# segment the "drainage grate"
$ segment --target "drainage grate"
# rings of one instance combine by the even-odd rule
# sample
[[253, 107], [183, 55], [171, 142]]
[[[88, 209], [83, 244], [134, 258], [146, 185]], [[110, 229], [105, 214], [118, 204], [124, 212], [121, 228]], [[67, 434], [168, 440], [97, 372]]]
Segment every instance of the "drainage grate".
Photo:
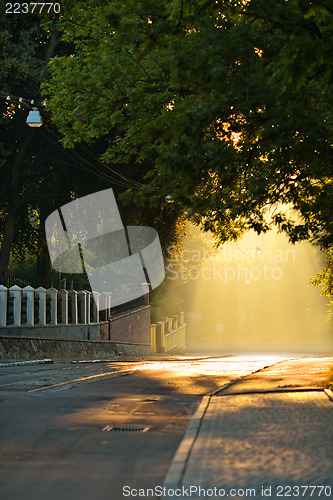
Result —
[[130, 426], [122, 427], [107, 425], [101, 430], [108, 432], [146, 432], [148, 431], [150, 427], [142, 426]]

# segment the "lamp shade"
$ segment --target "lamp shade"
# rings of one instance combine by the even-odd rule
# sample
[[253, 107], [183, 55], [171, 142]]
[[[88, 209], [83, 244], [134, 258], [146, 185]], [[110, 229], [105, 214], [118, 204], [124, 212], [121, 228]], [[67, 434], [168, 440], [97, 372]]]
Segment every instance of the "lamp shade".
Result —
[[30, 127], [38, 127], [42, 126], [42, 119], [38, 110], [36, 109], [34, 109], [29, 112], [26, 122]]

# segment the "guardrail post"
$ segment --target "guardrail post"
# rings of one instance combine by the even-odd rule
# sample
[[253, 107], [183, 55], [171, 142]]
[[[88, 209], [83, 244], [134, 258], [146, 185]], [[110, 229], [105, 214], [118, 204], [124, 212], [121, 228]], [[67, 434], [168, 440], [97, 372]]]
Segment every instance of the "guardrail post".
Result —
[[46, 303], [47, 291], [46, 289], [42, 287], [38, 287], [35, 291], [35, 296], [38, 297], [38, 324], [41, 325], [46, 325]]
[[20, 326], [21, 324], [21, 305], [22, 293], [22, 289], [16, 285], [15, 285], [9, 288], [9, 290], [10, 296], [14, 298], [13, 311], [13, 326]]
[[57, 302], [58, 290], [53, 287], [52, 287], [48, 289], [47, 290], [47, 297], [49, 297], [50, 301], [50, 324], [56, 325], [58, 323], [57, 320]]
[[7, 306], [8, 294], [8, 290], [5, 286], [1, 285], [0, 286], [0, 326], [6, 326], [7, 322]]
[[60, 300], [60, 304], [61, 322], [63, 324], [68, 325], [68, 291], [64, 289], [63, 289], [58, 292], [58, 296]]
[[165, 352], [165, 340], [164, 336], [165, 332], [165, 323], [163, 322], [158, 322], [156, 325], [156, 348], [157, 352]]
[[22, 289], [22, 296], [25, 296], [27, 299], [26, 307], [27, 309], [26, 314], [27, 312], [26, 319], [26, 324], [29, 325], [34, 325], [34, 288], [28, 285]]

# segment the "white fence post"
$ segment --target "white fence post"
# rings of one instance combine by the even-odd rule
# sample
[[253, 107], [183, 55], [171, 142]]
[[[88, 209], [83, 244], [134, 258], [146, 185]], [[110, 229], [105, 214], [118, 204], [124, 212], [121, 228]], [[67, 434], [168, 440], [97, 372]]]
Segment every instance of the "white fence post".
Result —
[[86, 294], [86, 324], [90, 324], [91, 322], [90, 306], [91, 300], [91, 293], [92, 292], [85, 290]]
[[92, 293], [94, 301], [93, 308], [93, 313], [92, 322], [97, 323], [99, 322], [99, 298], [100, 296], [98, 292], [94, 291]]
[[144, 301], [144, 305], [147, 306], [149, 305], [149, 283], [141, 283], [143, 293]]
[[57, 323], [57, 302], [58, 290], [52, 287], [48, 289], [47, 290], [47, 296], [51, 299], [50, 302], [50, 324], [52, 324], [56, 325]]
[[173, 330], [174, 330], [178, 329], [179, 323], [179, 315], [175, 315], [174, 317], [173, 315]]
[[9, 288], [9, 290], [10, 296], [14, 298], [13, 311], [13, 318], [14, 316], [13, 326], [20, 326], [21, 324], [21, 306], [22, 290], [19, 286], [15, 285]]
[[42, 287], [38, 287], [35, 291], [35, 296], [38, 297], [38, 305], [39, 317], [38, 324], [41, 325], [46, 325], [46, 303], [47, 291], [46, 289]]
[[102, 311], [105, 311], [106, 307], [106, 294], [105, 292], [101, 292], [99, 295], [99, 304]]
[[81, 310], [79, 321], [79, 323], [86, 324], [87, 322], [87, 309], [86, 307], [87, 303], [86, 296], [86, 292], [84, 291], [79, 291], [78, 294], [78, 302], [80, 302]]
[[165, 323], [163, 322], [158, 322], [156, 325], [156, 346], [157, 352], [165, 352]]
[[151, 347], [153, 351], [153, 352], [157, 352], [156, 341], [156, 324], [151, 324], [150, 327], [151, 343]]
[[67, 325], [68, 325], [68, 291], [64, 289], [63, 289], [58, 292], [58, 295], [60, 299], [61, 323]]
[[76, 291], [72, 289], [72, 290], [69, 291], [69, 295], [71, 298], [71, 319], [72, 319], [71, 323], [74, 324], [78, 324], [78, 304], [77, 291]]
[[26, 297], [27, 300], [26, 305], [26, 324], [29, 325], [34, 325], [34, 288], [28, 285], [22, 289], [22, 296]]
[[112, 294], [110, 293], [109, 292], [107, 296], [108, 306], [108, 312], [107, 319], [109, 319], [111, 315], [112, 299]]
[[7, 324], [7, 308], [8, 290], [5, 286], [1, 285], [0, 286], [0, 326], [6, 326]]
[[173, 329], [173, 318], [169, 317], [167, 317], [165, 321], [167, 328], [167, 332], [165, 333], [171, 333]]

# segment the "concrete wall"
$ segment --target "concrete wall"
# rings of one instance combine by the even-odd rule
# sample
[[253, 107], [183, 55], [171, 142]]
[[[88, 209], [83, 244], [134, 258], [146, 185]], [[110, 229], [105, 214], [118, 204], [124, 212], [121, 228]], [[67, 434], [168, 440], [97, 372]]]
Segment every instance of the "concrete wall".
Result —
[[146, 344], [150, 343], [150, 306], [143, 307], [129, 312], [113, 318], [109, 321], [104, 321], [100, 323], [82, 324], [75, 325], [71, 324], [67, 325], [62, 324], [52, 325], [39, 325], [29, 326], [25, 325], [0, 327], [0, 337], [25, 338], [63, 340], [90, 340], [113, 341], [137, 343], [142, 343]]
[[80, 341], [24, 338], [0, 337], [0, 361], [3, 362], [17, 360], [30, 360], [48, 358], [55, 360], [78, 360], [101, 359], [116, 359], [122, 355], [131, 356], [140, 356], [145, 357], [153, 354], [150, 344], [141, 344], [120, 342], [100, 341]]
[[100, 326], [98, 322], [94, 324], [65, 325], [61, 324], [57, 325], [31, 326], [9, 326], [0, 328], [0, 338], [1, 336], [16, 338], [33, 338], [61, 340], [100, 340]]
[[100, 323], [72, 325], [62, 325], [64, 324], [37, 326], [8, 326], [0, 328], [0, 360], [35, 359], [46, 357], [54, 359], [107, 359], [120, 353], [133, 356], [146, 356], [152, 354], [150, 332], [150, 306], [143, 307]]

